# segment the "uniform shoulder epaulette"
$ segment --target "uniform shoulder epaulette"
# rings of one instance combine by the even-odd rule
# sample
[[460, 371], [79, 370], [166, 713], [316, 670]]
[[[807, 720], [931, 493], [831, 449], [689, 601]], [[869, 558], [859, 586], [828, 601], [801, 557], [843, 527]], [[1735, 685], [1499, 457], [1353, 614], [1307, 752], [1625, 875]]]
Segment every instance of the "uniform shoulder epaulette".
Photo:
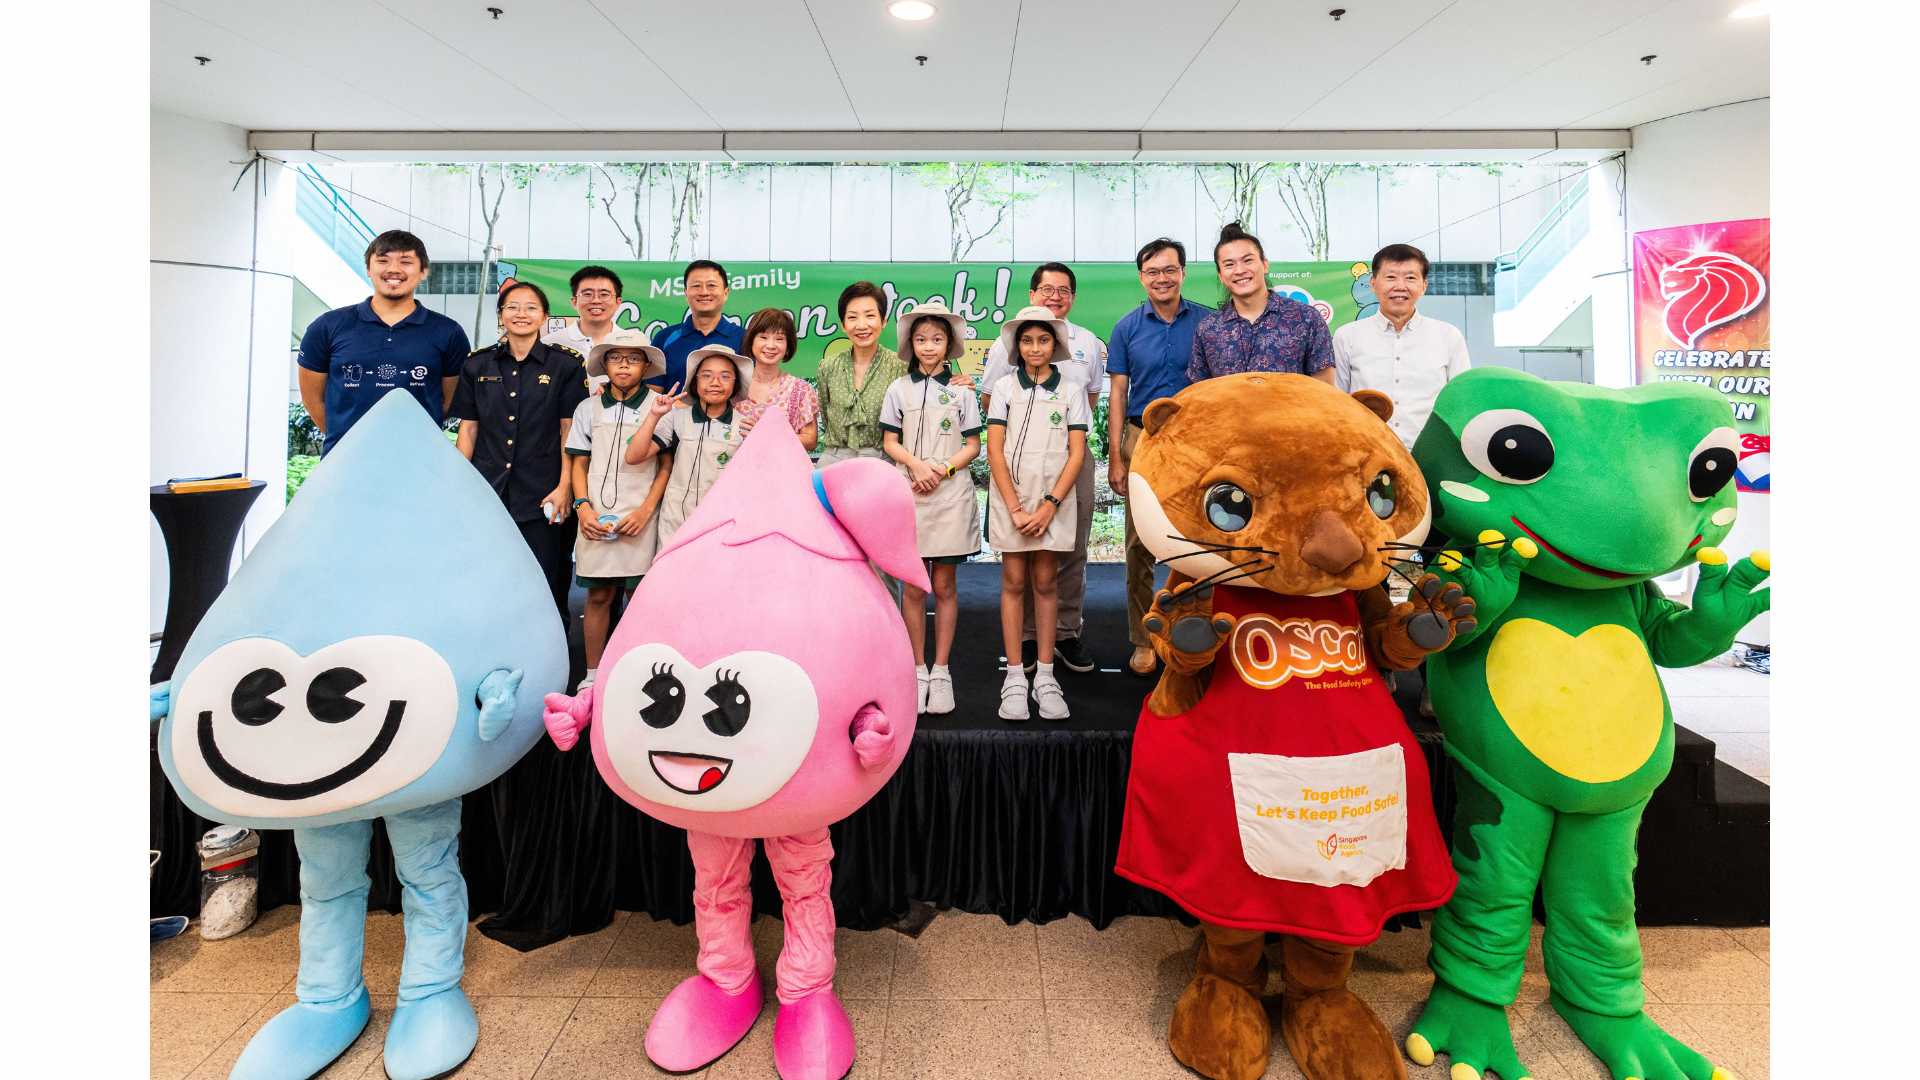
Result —
[[470, 358], [484, 352], [491, 350], [494, 346], [491, 345], [471, 350], [468, 356]]
[[549, 347], [584, 360], [584, 355], [572, 348], [563, 344], [555, 343], [550, 343]]

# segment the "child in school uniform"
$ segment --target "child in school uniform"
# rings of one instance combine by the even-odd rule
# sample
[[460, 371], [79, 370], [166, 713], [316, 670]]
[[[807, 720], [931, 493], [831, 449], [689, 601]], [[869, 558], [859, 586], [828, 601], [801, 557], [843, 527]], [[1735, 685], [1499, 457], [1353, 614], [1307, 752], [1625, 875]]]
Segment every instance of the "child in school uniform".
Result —
[[[739, 430], [733, 403], [743, 394], [752, 361], [723, 344], [694, 350], [687, 355], [684, 385], [677, 382], [669, 393], [655, 395], [635, 437], [628, 443], [625, 458], [630, 463], [644, 462], [658, 454], [671, 455], [672, 460], [659, 510], [657, 549], [664, 549], [713, 484], [724, 467], [738, 451], [745, 434]], [[682, 401], [689, 391], [695, 396], [691, 402]]]
[[591, 348], [584, 368], [589, 379], [606, 378], [603, 391], [586, 399], [575, 409], [565, 449], [572, 473], [573, 509], [579, 522], [574, 557], [576, 583], [589, 591], [583, 616], [587, 671], [580, 688], [593, 685], [608, 636], [612, 601], [623, 590], [629, 597], [651, 565], [656, 548], [656, 513], [668, 478], [658, 457], [628, 465], [625, 453], [627, 442], [643, 424], [648, 390], [642, 380], [665, 373], [664, 355], [638, 330], [617, 329]]
[[963, 320], [936, 299], [899, 316], [897, 337], [902, 351], [910, 357], [909, 373], [895, 380], [885, 391], [880, 416], [884, 452], [898, 464], [914, 489], [918, 552], [927, 563], [936, 603], [934, 656], [931, 671], [925, 665], [926, 592], [903, 582], [901, 606], [915, 656], [920, 712], [934, 714], [952, 713], [955, 705], [948, 660], [957, 623], [956, 566], [979, 552], [978, 506], [969, 465], [980, 453], [979, 437], [983, 426], [974, 393], [953, 385], [950, 362], [964, 355]]
[[[1005, 720], [1026, 720], [1029, 715], [1027, 680], [1020, 661], [1026, 591], [1032, 589], [1036, 626], [1053, 626], [1057, 611], [1056, 576], [1059, 553], [1074, 550], [1078, 512], [1074, 489], [1084, 457], [1091, 416], [1085, 391], [1064, 379], [1056, 364], [1069, 356], [1066, 322], [1042, 306], [1024, 308], [1002, 326], [1001, 342], [1008, 355], [1019, 357], [1020, 367], [985, 389], [990, 396], [986, 448], [993, 475], [989, 498], [989, 541], [1002, 557], [1001, 623], [1008, 662], [998, 715]], [[1037, 643], [1038, 660], [1031, 689], [1043, 719], [1066, 719], [1070, 714], [1053, 669], [1053, 641], [1043, 633]]]

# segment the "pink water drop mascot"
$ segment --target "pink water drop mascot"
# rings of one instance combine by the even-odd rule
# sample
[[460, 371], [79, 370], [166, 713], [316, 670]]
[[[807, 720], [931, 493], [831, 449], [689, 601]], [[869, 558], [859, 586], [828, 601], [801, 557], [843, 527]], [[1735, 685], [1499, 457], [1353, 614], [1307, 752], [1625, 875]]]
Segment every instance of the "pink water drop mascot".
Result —
[[925, 589], [929, 583], [915, 547], [913, 493], [896, 469], [879, 460], [855, 459], [815, 472], [795, 434], [777, 409], [761, 419], [707, 496], [660, 553], [609, 642], [598, 682], [575, 696], [547, 695], [545, 725], [563, 751], [590, 727], [592, 752], [602, 777], [618, 795], [658, 820], [686, 829], [694, 865], [698, 971], [667, 996], [648, 1027], [645, 1043], [651, 1061], [670, 1072], [696, 1071], [725, 1054], [747, 1034], [761, 1011], [763, 991], [752, 948], [749, 872], [756, 837], [762, 841], [784, 902], [785, 941], [776, 969], [775, 1064], [783, 1080], [836, 1080], [849, 1072], [856, 1052], [851, 1024], [832, 987], [834, 959], [829, 827], [875, 795], [899, 766], [914, 731], [916, 687], [909, 644], [896, 606], [868, 564]]

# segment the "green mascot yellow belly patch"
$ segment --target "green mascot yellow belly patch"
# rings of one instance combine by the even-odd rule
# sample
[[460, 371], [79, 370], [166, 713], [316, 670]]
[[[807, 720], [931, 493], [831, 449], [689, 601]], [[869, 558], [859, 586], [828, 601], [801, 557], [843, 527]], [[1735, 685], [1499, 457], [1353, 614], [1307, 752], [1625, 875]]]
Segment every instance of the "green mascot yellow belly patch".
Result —
[[1486, 656], [1486, 679], [1493, 702], [1516, 738], [1548, 767], [1575, 780], [1599, 785], [1629, 776], [1653, 754], [1663, 730], [1664, 703], [1658, 677], [1638, 635], [1615, 623], [1596, 626], [1575, 638], [1549, 623], [1517, 617], [1500, 628]]
[[[1719, 548], [1740, 510], [1733, 477], [1741, 444], [1726, 400], [1698, 383], [1658, 382], [1622, 389], [1547, 382], [1506, 367], [1475, 367], [1445, 384], [1413, 453], [1436, 501], [1433, 523], [1453, 542], [1435, 561], [1443, 579], [1474, 599], [1476, 625], [1430, 658], [1427, 684], [1454, 768], [1456, 894], [1434, 917], [1429, 964], [1436, 975], [1430, 998], [1405, 1041], [1409, 1057], [1423, 1066], [1446, 1054], [1454, 1080], [1531, 1077], [1512, 1039], [1506, 1010], [1520, 989], [1536, 895], [1546, 908], [1541, 940], [1553, 1008], [1616, 1080], [1725, 1080], [1726, 1075], [1647, 1016], [1632, 883], [1641, 814], [1668, 770], [1659, 753], [1672, 729], [1657, 667], [1688, 667], [1722, 654], [1742, 627], [1769, 607], [1767, 554], [1731, 561]], [[1670, 599], [1653, 579], [1687, 566], [1697, 567], [1688, 605]]]

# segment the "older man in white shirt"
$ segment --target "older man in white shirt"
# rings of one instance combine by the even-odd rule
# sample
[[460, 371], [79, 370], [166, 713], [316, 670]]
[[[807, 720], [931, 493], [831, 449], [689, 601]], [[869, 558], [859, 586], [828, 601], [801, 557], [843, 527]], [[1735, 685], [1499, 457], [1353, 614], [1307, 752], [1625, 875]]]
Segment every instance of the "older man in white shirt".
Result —
[[1333, 335], [1336, 384], [1345, 393], [1369, 388], [1385, 393], [1395, 405], [1388, 425], [1409, 449], [1414, 445], [1444, 384], [1472, 366], [1463, 334], [1452, 324], [1419, 315], [1415, 307], [1427, 289], [1428, 259], [1418, 248], [1396, 243], [1379, 250], [1372, 262], [1371, 287], [1380, 303], [1377, 313], [1342, 327]]

